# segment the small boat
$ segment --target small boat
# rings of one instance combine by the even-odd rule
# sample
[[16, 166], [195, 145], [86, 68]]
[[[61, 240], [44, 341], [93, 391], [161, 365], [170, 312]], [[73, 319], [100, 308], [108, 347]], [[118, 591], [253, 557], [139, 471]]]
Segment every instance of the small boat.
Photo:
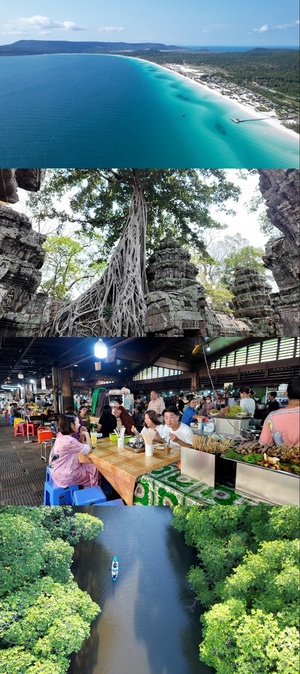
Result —
[[112, 580], [114, 581], [117, 579], [119, 570], [119, 564], [117, 556], [114, 556], [112, 560], [111, 570]]

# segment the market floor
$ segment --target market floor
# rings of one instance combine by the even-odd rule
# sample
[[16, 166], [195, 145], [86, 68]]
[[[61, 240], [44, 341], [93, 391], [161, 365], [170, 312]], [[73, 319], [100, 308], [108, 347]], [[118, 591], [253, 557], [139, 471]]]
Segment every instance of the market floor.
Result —
[[43, 504], [43, 496], [46, 466], [45, 462], [41, 457], [41, 447], [36, 438], [31, 439], [27, 444], [26, 438], [22, 436], [13, 437], [13, 428], [3, 416], [0, 416], [0, 505], [16, 505], [37, 506]]
[[[14, 505], [37, 506], [43, 505], [44, 493], [44, 486], [46, 470], [46, 462], [41, 457], [41, 445], [39, 444], [36, 436], [28, 441], [26, 437], [20, 436], [14, 437], [14, 429], [4, 417], [0, 414], [0, 505]], [[119, 494], [106, 482], [106, 487], [102, 485], [108, 500], [112, 500], [120, 498]]]

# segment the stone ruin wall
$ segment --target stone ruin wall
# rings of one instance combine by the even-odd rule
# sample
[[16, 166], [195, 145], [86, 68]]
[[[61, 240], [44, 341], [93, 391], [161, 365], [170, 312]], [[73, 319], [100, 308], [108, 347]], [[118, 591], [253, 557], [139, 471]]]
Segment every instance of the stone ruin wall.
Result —
[[[3, 331], [13, 331], [17, 334], [23, 334], [23, 329], [27, 333], [31, 328], [35, 328], [40, 322], [41, 303], [39, 304], [36, 292], [41, 280], [43, 263], [45, 255], [42, 244], [46, 238], [33, 230], [29, 219], [24, 215], [18, 213], [6, 206], [0, 206], [0, 318]], [[35, 302], [30, 306], [33, 297]]]
[[268, 216], [273, 226], [282, 231], [282, 236], [273, 238], [267, 243], [263, 257], [264, 263], [272, 272], [279, 289], [278, 294], [274, 295], [274, 300], [283, 328], [284, 334], [288, 336], [297, 336], [299, 332], [299, 291], [300, 269], [300, 225], [299, 184], [300, 172], [294, 169], [278, 170], [259, 170], [260, 177], [259, 182], [261, 192], [266, 202]]
[[[149, 261], [147, 272], [149, 290], [145, 298], [147, 307], [145, 334], [151, 336], [181, 336], [188, 334], [216, 336], [239, 335], [275, 336], [284, 334], [290, 336], [298, 335], [299, 245], [298, 215], [300, 210], [297, 201], [299, 172], [294, 170], [260, 170], [260, 189], [267, 203], [269, 216], [273, 224], [282, 231], [283, 236], [268, 243], [264, 259], [267, 267], [271, 269], [280, 290], [279, 294], [272, 294], [266, 280], [256, 270], [241, 268], [236, 273], [234, 306], [232, 315], [214, 311], [205, 296], [204, 288], [196, 281], [197, 269], [191, 262], [189, 253], [180, 247], [172, 238], [168, 237], [161, 242]], [[41, 245], [46, 237], [34, 231], [28, 218], [5, 206], [0, 207], [0, 334], [29, 335], [42, 335], [44, 327], [61, 304], [50, 300], [45, 294], [36, 292], [41, 279], [41, 271], [45, 254]], [[25, 189], [38, 190], [43, 171], [25, 170], [7, 170], [5, 190], [0, 180], [0, 198], [11, 204], [17, 201], [17, 187], [27, 185]], [[2, 181], [4, 169], [1, 173]]]

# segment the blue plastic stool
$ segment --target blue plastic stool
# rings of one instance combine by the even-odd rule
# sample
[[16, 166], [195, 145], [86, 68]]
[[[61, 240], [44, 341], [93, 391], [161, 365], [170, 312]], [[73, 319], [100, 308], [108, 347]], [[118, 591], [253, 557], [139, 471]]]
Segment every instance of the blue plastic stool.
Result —
[[73, 497], [73, 505], [77, 506], [96, 505], [102, 504], [106, 501], [106, 497], [103, 491], [98, 485], [94, 487], [85, 488], [74, 492]]
[[99, 505], [103, 506], [123, 506], [125, 505], [122, 499], [121, 498], [113, 500], [104, 502]]
[[74, 485], [64, 488], [57, 485], [53, 480], [49, 466], [47, 466], [46, 471], [46, 480], [44, 484], [44, 500], [43, 502], [44, 506], [69, 505], [73, 505], [73, 493], [80, 489], [78, 485]]

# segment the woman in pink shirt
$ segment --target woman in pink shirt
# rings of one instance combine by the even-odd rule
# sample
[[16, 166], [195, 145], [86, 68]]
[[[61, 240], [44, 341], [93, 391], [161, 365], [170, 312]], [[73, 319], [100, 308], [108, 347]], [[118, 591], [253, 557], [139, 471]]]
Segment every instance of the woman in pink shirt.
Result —
[[[100, 474], [97, 468], [92, 464], [79, 464], [78, 453], [87, 454], [92, 451], [91, 440], [88, 431], [83, 427], [80, 428], [79, 418], [71, 414], [65, 414], [59, 417], [58, 424], [58, 434], [49, 456], [49, 463], [53, 480], [59, 487], [66, 487], [77, 484], [86, 487], [97, 486], [99, 482]], [[72, 434], [77, 433], [80, 432], [80, 438], [78, 441]]]
[[260, 438], [261, 444], [273, 444], [280, 445], [285, 443], [295, 447], [300, 447], [300, 384], [299, 379], [293, 378], [289, 383], [287, 389], [288, 405], [284, 408], [272, 412], [266, 417]]

